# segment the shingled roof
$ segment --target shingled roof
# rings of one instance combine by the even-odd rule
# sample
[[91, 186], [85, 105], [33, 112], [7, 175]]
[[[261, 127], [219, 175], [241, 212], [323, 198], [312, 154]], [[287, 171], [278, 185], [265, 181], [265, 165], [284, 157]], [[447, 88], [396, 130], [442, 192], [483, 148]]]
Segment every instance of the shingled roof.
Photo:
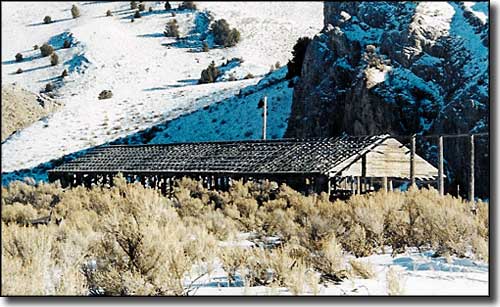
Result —
[[134, 173], [145, 172], [182, 173], [214, 173], [265, 174], [322, 174], [329, 175], [337, 173], [347, 166], [349, 162], [358, 160], [361, 156], [386, 140], [389, 136], [358, 137], [345, 136], [339, 137], [315, 139], [291, 139], [260, 141], [210, 142], [150, 145], [123, 145], [99, 147], [72, 161], [55, 168], [52, 172], [66, 172], [70, 173], [87, 172], [111, 172]]

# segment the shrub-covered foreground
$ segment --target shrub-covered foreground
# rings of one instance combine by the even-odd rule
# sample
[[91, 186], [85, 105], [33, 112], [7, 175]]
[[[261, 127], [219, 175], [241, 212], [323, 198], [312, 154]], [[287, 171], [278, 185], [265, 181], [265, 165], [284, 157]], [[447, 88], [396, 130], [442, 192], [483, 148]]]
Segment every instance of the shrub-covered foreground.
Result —
[[[408, 192], [380, 193], [353, 197], [347, 201], [328, 202], [326, 195], [303, 196], [285, 185], [273, 190], [274, 185], [236, 182], [228, 192], [207, 191], [197, 182], [186, 179], [179, 181], [172, 200], [138, 184], [127, 184], [123, 178], [115, 178], [115, 187], [74, 188], [65, 190], [54, 184], [40, 184], [34, 187], [18, 181], [2, 189], [2, 294], [8, 295], [191, 295], [198, 279], [213, 272], [217, 265], [222, 265], [230, 283], [241, 282], [247, 287], [262, 285], [288, 288], [292, 294], [317, 293], [320, 283], [330, 283], [354, 276], [369, 278], [374, 274], [370, 266], [354, 260], [352, 255], [358, 257], [380, 252], [392, 247], [394, 253], [403, 251], [407, 248], [431, 249], [442, 255], [468, 256], [488, 260], [488, 205], [479, 201], [476, 215], [470, 212], [470, 203], [449, 196], [441, 197], [433, 190], [412, 190]], [[29, 222], [36, 218], [50, 215], [51, 205], [55, 205], [52, 214], [53, 221], [63, 218], [63, 222], [35, 227]], [[237, 241], [237, 234], [251, 233], [256, 247], [245, 247], [226, 243]], [[270, 237], [280, 238], [268, 244]]]

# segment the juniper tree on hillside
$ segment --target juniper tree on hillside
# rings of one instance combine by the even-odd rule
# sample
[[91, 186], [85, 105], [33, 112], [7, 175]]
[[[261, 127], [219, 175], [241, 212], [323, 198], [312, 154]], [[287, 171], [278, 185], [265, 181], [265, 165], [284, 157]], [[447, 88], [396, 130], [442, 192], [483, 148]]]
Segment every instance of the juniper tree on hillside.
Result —
[[169, 11], [170, 10], [172, 9], [171, 5], [168, 0], [167, 2], [166, 0], [165, 6], [165, 10]]
[[196, 10], [197, 8], [197, 7], [193, 1], [184, 1], [179, 5], [179, 9], [184, 10]]
[[52, 20], [50, 16], [45, 16], [43, 20], [43, 21], [45, 24], [49, 24], [52, 23]]
[[178, 38], [179, 36], [179, 27], [176, 19], [172, 19], [174, 20], [170, 20], [167, 24], [164, 31], [164, 35], [168, 37], [174, 37]]
[[53, 47], [47, 43], [45, 43], [39, 48], [42, 56], [45, 57], [51, 55], [54, 51]]
[[287, 63], [288, 71], [285, 79], [291, 79], [296, 76], [300, 76], [305, 55], [308, 46], [311, 41], [310, 37], [300, 37], [297, 41], [293, 48], [292, 54], [293, 58]]
[[57, 54], [56, 53], [52, 53], [51, 55], [50, 62], [52, 66], [58, 65], [59, 63], [59, 58]]
[[76, 18], [80, 17], [80, 12], [79, 8], [75, 5], [72, 5], [71, 9], [71, 13], [73, 18]]
[[216, 80], [220, 75], [221, 74], [219, 70], [215, 65], [215, 61], [212, 61], [210, 65], [204, 70], [202, 71], [200, 81], [199, 79], [199, 84], [210, 83], [212, 83], [216, 81]]
[[202, 48], [203, 52], [207, 52], [209, 51], [209, 47], [207, 42], [203, 42], [202, 44]]
[[226, 47], [231, 47], [236, 45], [240, 40], [240, 33], [236, 28], [231, 29], [228, 23], [225, 19], [221, 19], [214, 22], [211, 27], [212, 32], [214, 36], [214, 40], [216, 44]]

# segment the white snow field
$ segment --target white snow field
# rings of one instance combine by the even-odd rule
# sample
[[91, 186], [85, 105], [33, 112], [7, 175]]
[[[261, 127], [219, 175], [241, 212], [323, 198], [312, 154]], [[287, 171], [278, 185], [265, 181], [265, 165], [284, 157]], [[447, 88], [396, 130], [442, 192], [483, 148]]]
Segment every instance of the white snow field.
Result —
[[[368, 263], [373, 267], [376, 274], [375, 278], [369, 279], [353, 278], [345, 280], [337, 284], [332, 283], [322, 284], [315, 291], [306, 286], [300, 295], [365, 296], [389, 296], [387, 274], [392, 268], [396, 273], [396, 280], [402, 292], [397, 295], [412, 296], [426, 296], [430, 295], [451, 296], [488, 296], [488, 264], [469, 260], [452, 257], [448, 259], [441, 257], [433, 258], [431, 252], [420, 253], [413, 251], [406, 254], [393, 257], [388, 253], [361, 258], [357, 260]], [[263, 286], [253, 287], [245, 287], [241, 277], [237, 275], [233, 284], [229, 285], [227, 275], [219, 263], [210, 275], [206, 275], [191, 286], [191, 295], [259, 295], [266, 296], [293, 295], [287, 288]], [[192, 273], [192, 277], [199, 276], [200, 272], [206, 272], [206, 268], [195, 268]], [[250, 248], [252, 242], [242, 241], [239, 245], [243, 248]], [[185, 284], [191, 284], [190, 279]]]
[[[66, 105], [59, 112], [15, 134], [2, 144], [2, 173], [31, 168], [62, 156], [111, 141], [235, 96], [241, 89], [257, 83], [277, 61], [284, 65], [291, 57], [291, 49], [300, 36], [312, 36], [320, 31], [323, 17], [322, 2], [292, 3], [198, 2], [198, 11], [178, 11], [174, 17], [163, 9], [164, 2], [146, 2], [147, 7], [152, 6], [153, 12], [143, 12], [143, 17], [131, 21], [132, 12], [129, 2], [103, 2], [2, 2], [2, 82], [6, 84], [15, 82], [34, 92], [39, 92], [50, 82], [56, 84], [58, 98]], [[242, 40], [236, 47], [212, 49], [208, 52], [200, 52], [198, 36], [207, 29], [205, 16], [209, 13], [216, 19], [224, 18], [241, 32]], [[235, 137], [251, 139], [260, 137], [257, 123], [259, 111], [252, 106], [255, 116], [249, 116], [251, 126], [240, 135], [230, 132], [218, 134], [212, 129], [191, 124], [174, 136], [172, 140], [227, 139]], [[222, 80], [232, 73], [239, 81], [223, 81], [211, 84], [197, 85], [201, 71], [214, 61], [218, 67], [233, 58], [243, 58], [243, 64], [230, 66]], [[286, 120], [290, 111], [292, 91], [284, 83], [277, 94], [268, 91], [276, 100], [277, 96], [283, 104], [276, 108], [281, 114], [269, 115], [281, 119], [280, 123], [270, 124], [269, 136], [282, 137], [286, 127]], [[51, 66], [48, 57], [41, 58], [39, 50], [33, 50], [34, 45], [41, 46], [45, 41], [54, 46], [60, 59], [60, 65]], [[232, 106], [226, 104], [227, 112], [218, 114], [219, 119], [229, 123], [223, 131], [236, 131], [236, 126], [246, 124], [237, 115], [231, 114]], [[182, 40], [178, 42], [163, 35], [165, 24], [174, 18], [179, 22]], [[80, 7], [81, 17], [76, 19], [71, 18], [70, 8], [73, 3]], [[113, 98], [105, 100], [97, 100], [101, 90], [112, 90]], [[257, 95], [252, 99], [232, 99], [230, 103], [253, 103], [259, 100], [261, 95]], [[13, 61], [17, 52], [22, 52], [25, 60], [19, 63]], [[71, 48], [62, 48], [64, 40], [70, 38], [73, 42]], [[65, 68], [70, 75], [62, 81], [58, 78]], [[41, 21], [49, 14], [54, 22], [46, 25]], [[214, 132], [197, 137], [197, 130]], [[113, 12], [113, 17], [104, 17], [108, 9]], [[249, 73], [256, 78], [242, 80]], [[24, 69], [22, 74], [14, 74], [18, 68]], [[173, 7], [177, 8], [178, 2], [171, 2]]]

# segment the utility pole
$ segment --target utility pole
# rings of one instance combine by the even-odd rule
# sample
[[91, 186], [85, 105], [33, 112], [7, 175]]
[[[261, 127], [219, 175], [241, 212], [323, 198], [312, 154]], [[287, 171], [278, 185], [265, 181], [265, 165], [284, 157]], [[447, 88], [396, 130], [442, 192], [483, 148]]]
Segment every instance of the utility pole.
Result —
[[262, 139], [265, 140], [266, 140], [267, 122], [267, 96], [264, 96], [263, 101], [263, 118], [262, 135]]

